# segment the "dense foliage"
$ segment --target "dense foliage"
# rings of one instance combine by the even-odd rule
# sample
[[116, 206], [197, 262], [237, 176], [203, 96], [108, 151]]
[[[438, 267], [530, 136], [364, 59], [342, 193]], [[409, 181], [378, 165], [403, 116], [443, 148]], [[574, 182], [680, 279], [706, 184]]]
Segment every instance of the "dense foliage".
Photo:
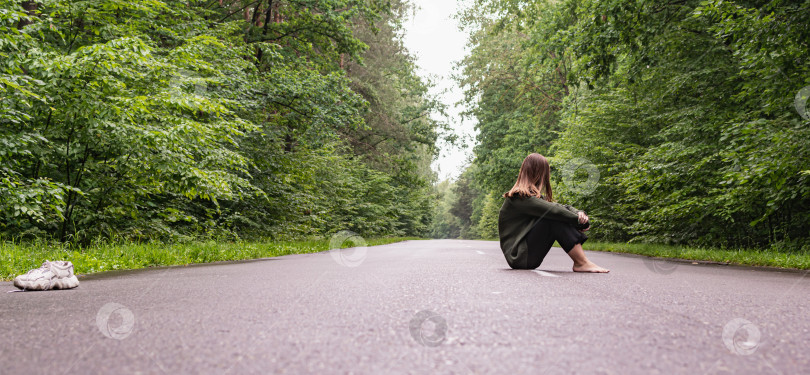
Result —
[[601, 239], [737, 247], [810, 248], [810, 117], [805, 107], [810, 83], [810, 0], [743, 1], [693, 0], [680, 1], [572, 0], [551, 1], [479, 0], [459, 18], [470, 33], [470, 53], [462, 63], [458, 81], [466, 87], [469, 115], [477, 120], [479, 133], [473, 166], [452, 190], [460, 199], [446, 203], [464, 225], [448, 235], [467, 231], [471, 237], [492, 237], [500, 195], [512, 185], [523, 157], [534, 151], [550, 157], [555, 198], [587, 211], [594, 223], [591, 236]]
[[364, 0], [130, 0], [126, 1], [0, 0], [0, 231], [7, 238], [45, 237], [82, 243], [98, 238], [157, 238], [167, 240], [204, 236], [257, 237], [284, 235], [325, 235], [345, 228], [366, 235], [420, 235], [427, 232], [432, 212], [429, 187], [435, 178], [429, 167], [441, 127], [427, 115], [441, 108], [427, 93], [427, 84], [416, 76], [414, 64], [400, 42], [401, 19], [410, 6], [404, 1]]

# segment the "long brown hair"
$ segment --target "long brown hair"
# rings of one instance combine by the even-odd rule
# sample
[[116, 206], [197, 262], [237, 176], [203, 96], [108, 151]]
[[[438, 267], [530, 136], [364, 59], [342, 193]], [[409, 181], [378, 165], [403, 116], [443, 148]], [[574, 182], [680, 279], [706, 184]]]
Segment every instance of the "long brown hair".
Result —
[[550, 184], [550, 167], [546, 158], [540, 154], [536, 153], [532, 153], [525, 158], [521, 166], [517, 180], [513, 187], [508, 192], [504, 194], [504, 197], [529, 197], [533, 196], [545, 199], [550, 202], [554, 201]]

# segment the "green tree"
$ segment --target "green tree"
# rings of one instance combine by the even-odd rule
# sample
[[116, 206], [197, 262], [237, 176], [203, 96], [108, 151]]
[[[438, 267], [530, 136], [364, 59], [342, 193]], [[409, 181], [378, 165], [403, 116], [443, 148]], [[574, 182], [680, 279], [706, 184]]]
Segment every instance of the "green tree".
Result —
[[[810, 229], [808, 179], [807, 119], [793, 109], [795, 95], [810, 82], [807, 63], [810, 1], [737, 2], [723, 1], [644, 2], [575, 0], [561, 1], [480, 0], [461, 16], [471, 31], [471, 54], [462, 64], [461, 82], [467, 85], [467, 103], [480, 128], [475, 164], [482, 166], [474, 180], [483, 187], [482, 198], [502, 191], [512, 182], [523, 157], [534, 150], [550, 157], [556, 197], [588, 211], [595, 223], [591, 234], [604, 239], [729, 246], [779, 246], [780, 242], [806, 246]], [[578, 194], [577, 182], [561, 178], [561, 172], [580, 157], [600, 171], [600, 180], [591, 193]], [[548, 97], [550, 104], [528, 99], [532, 97]], [[541, 125], [534, 129], [520, 124], [531, 121]]]
[[[189, 1], [159, 0], [70, 2], [59, 0], [33, 1], [3, 0], [0, 4], [0, 178], [0, 226], [7, 237], [42, 236], [85, 243], [96, 238], [141, 238], [184, 239], [199, 236], [298, 236], [321, 235], [348, 228], [365, 235], [424, 234], [432, 218], [429, 165], [434, 156], [438, 125], [426, 115], [438, 105], [427, 93], [427, 86], [415, 75], [412, 60], [400, 47], [398, 22], [407, 4], [378, 0], [331, 0]], [[375, 104], [360, 88], [363, 84], [389, 88], [383, 105]], [[363, 79], [346, 73], [350, 66], [359, 66], [367, 53], [371, 62]], [[355, 141], [365, 135], [376, 137], [377, 148], [360, 148]], [[377, 51], [390, 51], [389, 56], [368, 54]], [[378, 122], [369, 109], [381, 114]]]

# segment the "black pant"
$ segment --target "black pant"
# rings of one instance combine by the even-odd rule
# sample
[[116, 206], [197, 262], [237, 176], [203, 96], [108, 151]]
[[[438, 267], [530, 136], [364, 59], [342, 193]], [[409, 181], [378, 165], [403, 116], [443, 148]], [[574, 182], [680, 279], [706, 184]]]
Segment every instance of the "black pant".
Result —
[[566, 252], [571, 251], [576, 244], [584, 244], [588, 237], [583, 233], [576, 229], [574, 225], [559, 221], [545, 218], [538, 221], [526, 237], [529, 253], [528, 265], [529, 269], [537, 268], [541, 264], [556, 239]]

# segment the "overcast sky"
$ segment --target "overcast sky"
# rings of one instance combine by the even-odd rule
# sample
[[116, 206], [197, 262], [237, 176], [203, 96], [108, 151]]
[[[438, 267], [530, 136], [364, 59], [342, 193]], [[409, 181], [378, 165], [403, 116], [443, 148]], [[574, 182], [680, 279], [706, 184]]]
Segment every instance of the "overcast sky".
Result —
[[[417, 7], [416, 14], [406, 21], [404, 42], [406, 47], [417, 59], [421, 76], [430, 78], [437, 84], [432, 93], [441, 94], [440, 99], [448, 106], [449, 118], [445, 119], [460, 137], [466, 139], [474, 136], [474, 124], [469, 119], [462, 124], [459, 114], [463, 109], [455, 104], [464, 98], [461, 90], [451, 78], [454, 64], [465, 56], [465, 47], [467, 36], [459, 30], [453, 15], [463, 6], [465, 0], [411, 0]], [[454, 148], [444, 145], [438, 160], [433, 165], [433, 169], [437, 171], [440, 179], [455, 179], [465, 167], [472, 152], [473, 139], [468, 139], [466, 149]]]

